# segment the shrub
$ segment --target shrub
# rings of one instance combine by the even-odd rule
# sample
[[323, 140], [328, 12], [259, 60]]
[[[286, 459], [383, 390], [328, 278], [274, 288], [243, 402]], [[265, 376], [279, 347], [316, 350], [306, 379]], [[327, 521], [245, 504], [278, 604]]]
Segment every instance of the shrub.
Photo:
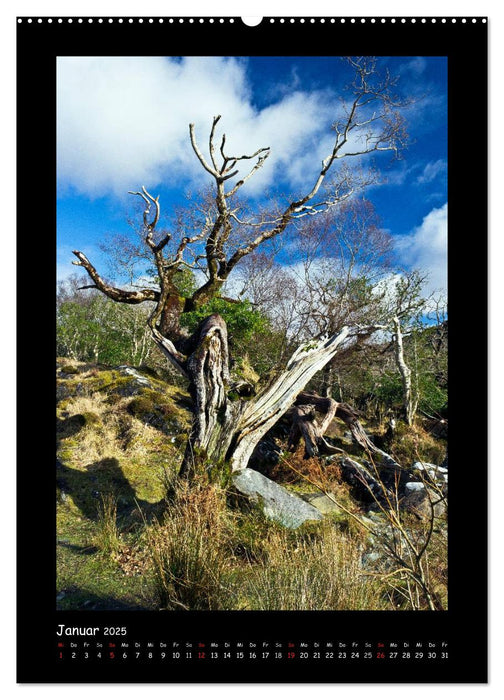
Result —
[[210, 314], [217, 313], [223, 317], [227, 325], [228, 336], [231, 344], [236, 347], [242, 343], [248, 341], [257, 333], [265, 331], [269, 324], [265, 316], [253, 307], [249, 301], [230, 302], [220, 298], [214, 298], [208, 303], [203, 305], [196, 310], [181, 315], [181, 324], [188, 329], [191, 333], [195, 331], [199, 323], [207, 318]]

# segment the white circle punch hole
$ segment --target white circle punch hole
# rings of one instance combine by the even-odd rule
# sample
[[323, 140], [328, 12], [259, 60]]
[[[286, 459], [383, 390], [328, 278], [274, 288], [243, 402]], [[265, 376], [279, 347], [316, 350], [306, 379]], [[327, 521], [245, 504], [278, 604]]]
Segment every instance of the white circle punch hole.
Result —
[[262, 21], [263, 17], [251, 16], [244, 16], [246, 17], [241, 17], [241, 21], [247, 26], [252, 27], [258, 26]]

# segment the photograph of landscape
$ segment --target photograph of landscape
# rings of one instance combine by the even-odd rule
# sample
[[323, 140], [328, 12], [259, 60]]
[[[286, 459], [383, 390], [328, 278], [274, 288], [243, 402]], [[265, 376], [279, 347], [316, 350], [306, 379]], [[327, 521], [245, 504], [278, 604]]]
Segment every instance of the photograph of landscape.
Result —
[[57, 474], [57, 611], [448, 611], [448, 515], [447, 57], [436, 56], [117, 56], [59, 56], [57, 60]]

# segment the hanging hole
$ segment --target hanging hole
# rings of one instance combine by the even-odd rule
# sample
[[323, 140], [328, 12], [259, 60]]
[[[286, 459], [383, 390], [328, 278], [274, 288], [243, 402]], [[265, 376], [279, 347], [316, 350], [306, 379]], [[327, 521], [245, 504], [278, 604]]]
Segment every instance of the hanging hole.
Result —
[[250, 27], [254, 27], [259, 25], [261, 22], [263, 18], [261, 17], [251, 16], [247, 16], [245, 17], [241, 17], [242, 22], [246, 25]]

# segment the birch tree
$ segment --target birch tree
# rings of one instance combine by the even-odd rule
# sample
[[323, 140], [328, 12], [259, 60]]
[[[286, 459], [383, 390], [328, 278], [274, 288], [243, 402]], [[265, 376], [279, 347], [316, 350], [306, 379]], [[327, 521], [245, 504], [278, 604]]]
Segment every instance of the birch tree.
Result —
[[[393, 297], [390, 303], [392, 340], [391, 344], [393, 348], [395, 363], [401, 378], [403, 398], [403, 409], [404, 417], [408, 425], [413, 424], [417, 410], [420, 396], [418, 386], [418, 372], [414, 373], [406, 360], [404, 344], [404, 338], [411, 335], [414, 341], [413, 327], [418, 324], [419, 317], [426, 312], [428, 301], [422, 294], [422, 289], [428, 276], [416, 270], [402, 275], [395, 285]], [[417, 380], [413, 384], [413, 377]]]

